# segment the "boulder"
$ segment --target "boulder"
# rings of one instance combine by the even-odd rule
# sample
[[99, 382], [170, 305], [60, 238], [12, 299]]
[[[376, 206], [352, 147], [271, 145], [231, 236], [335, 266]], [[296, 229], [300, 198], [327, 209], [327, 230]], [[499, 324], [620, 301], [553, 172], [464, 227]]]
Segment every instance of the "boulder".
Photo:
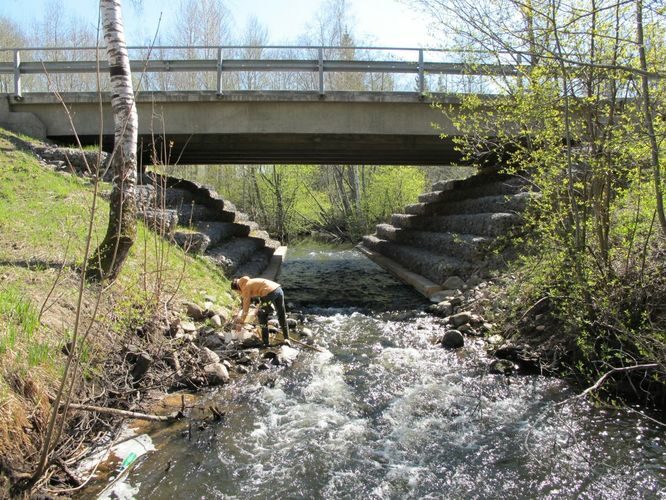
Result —
[[459, 348], [464, 346], [464, 338], [461, 332], [457, 330], [448, 330], [444, 335], [441, 340], [442, 346], [446, 348], [453, 349]]
[[226, 383], [230, 380], [229, 374], [227, 368], [221, 363], [220, 362], [209, 364], [204, 367], [204, 372], [208, 381], [209, 385], [220, 385]]

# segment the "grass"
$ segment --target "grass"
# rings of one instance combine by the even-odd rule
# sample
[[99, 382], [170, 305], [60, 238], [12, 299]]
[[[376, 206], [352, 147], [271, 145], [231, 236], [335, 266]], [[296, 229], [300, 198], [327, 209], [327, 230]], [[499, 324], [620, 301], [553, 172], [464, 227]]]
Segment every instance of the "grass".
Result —
[[[80, 277], [93, 198], [93, 186], [89, 180], [44, 169], [25, 145], [27, 138], [0, 129], [0, 289], [0, 457], [18, 465], [35, 452], [34, 441], [38, 436], [28, 421], [43, 421], [44, 415], [37, 415], [38, 411], [48, 412], [47, 394], [53, 394], [64, 366], [63, 346], [71, 339], [75, 324]], [[219, 307], [231, 308], [233, 299], [229, 289], [229, 282], [214, 265], [201, 258], [188, 255], [139, 223], [137, 239], [117, 281], [107, 288], [89, 284], [84, 287], [80, 331], [86, 331], [92, 322], [91, 334], [84, 343], [83, 370], [84, 375], [96, 373], [107, 349], [111, 349], [119, 336], [132, 335], [135, 328], [154, 316], [157, 307], [163, 310], [165, 300], [174, 309], [184, 300], [201, 303], [210, 299]], [[103, 196], [97, 199], [98, 209], [94, 219], [93, 250], [106, 231], [108, 205]], [[101, 184], [101, 193], [110, 192], [110, 184]], [[98, 314], [93, 316], [99, 301]]]

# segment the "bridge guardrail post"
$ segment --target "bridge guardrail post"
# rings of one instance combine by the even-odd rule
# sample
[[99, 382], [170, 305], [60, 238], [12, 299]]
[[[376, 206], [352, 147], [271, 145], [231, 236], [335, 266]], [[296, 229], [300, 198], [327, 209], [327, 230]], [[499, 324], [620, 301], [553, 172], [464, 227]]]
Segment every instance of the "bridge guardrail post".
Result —
[[323, 47], [318, 47], [318, 60], [319, 82], [319, 92], [320, 96], [324, 96], [324, 75], [323, 52]]
[[20, 64], [21, 64], [20, 53], [17, 48], [14, 52], [14, 92], [16, 97], [22, 97], [21, 81]]
[[425, 93], [425, 89], [424, 68], [424, 50], [419, 48], [418, 56], [419, 60], [418, 61], [418, 78], [419, 92], [422, 97]]
[[222, 48], [218, 46], [217, 53], [217, 86], [216, 91], [218, 96], [222, 96], [222, 63], [223, 65], [222, 56]]

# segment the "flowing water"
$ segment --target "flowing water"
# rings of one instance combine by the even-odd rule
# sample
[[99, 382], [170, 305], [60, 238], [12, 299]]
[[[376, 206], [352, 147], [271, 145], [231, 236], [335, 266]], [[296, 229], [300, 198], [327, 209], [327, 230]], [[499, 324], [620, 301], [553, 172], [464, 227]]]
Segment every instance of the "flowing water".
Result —
[[443, 330], [438, 319], [423, 313], [424, 301], [354, 250], [291, 249], [280, 278], [292, 310], [300, 308], [324, 353], [303, 349], [294, 365], [255, 374], [207, 395], [201, 406], [214, 404], [227, 413], [223, 422], [193, 428], [190, 433], [172, 432], [155, 438], [156, 451], [146, 454], [126, 479], [129, 496], [162, 499], [219, 498], [341, 498], [345, 499], [452, 498], [666, 498], [666, 453], [664, 428], [634, 412], [599, 409], [584, 403], [556, 405], [576, 393], [563, 380], [538, 376], [502, 376], [489, 374], [482, 340], [470, 340], [463, 349], [449, 352], [432, 343]]

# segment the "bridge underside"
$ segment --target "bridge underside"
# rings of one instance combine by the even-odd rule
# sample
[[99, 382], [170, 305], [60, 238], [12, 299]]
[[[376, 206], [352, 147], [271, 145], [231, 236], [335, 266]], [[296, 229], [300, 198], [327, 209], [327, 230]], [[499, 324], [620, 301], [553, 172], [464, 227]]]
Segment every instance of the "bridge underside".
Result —
[[[441, 139], [435, 136], [376, 135], [353, 134], [201, 134], [193, 135], [173, 134], [154, 138], [148, 135], [139, 135], [143, 165], [155, 163], [154, 151], [157, 151], [157, 161], [163, 164], [348, 164], [385, 165], [445, 165], [460, 161], [460, 155], [454, 150], [452, 138]], [[65, 144], [75, 144], [74, 136], [49, 136], [52, 140]], [[79, 136], [84, 145], [98, 144], [99, 136]], [[110, 151], [113, 146], [113, 136], [105, 135], [103, 139], [104, 150]]]

